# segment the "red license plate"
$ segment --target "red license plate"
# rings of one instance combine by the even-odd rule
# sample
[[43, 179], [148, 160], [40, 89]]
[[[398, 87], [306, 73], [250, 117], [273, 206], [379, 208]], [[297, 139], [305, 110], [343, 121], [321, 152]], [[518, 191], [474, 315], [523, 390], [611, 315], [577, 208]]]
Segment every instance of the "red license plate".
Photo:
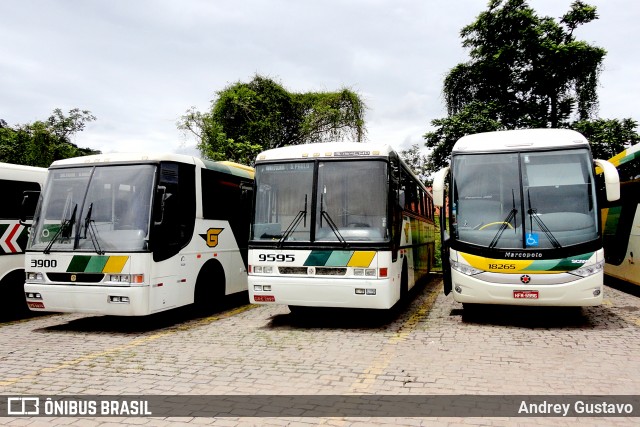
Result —
[[27, 302], [27, 303], [30, 308], [41, 309], [45, 309], [45, 307], [44, 303], [40, 302]]
[[513, 295], [514, 299], [538, 299], [540, 293], [536, 290], [519, 290], [517, 291], [513, 291]]
[[271, 295], [254, 295], [254, 301], [257, 302], [275, 302], [275, 296]]

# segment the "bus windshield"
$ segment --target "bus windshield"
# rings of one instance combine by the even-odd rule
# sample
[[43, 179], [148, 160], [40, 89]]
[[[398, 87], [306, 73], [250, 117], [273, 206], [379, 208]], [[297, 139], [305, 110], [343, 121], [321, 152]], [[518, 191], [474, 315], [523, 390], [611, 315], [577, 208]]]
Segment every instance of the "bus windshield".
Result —
[[[332, 242], [379, 242], [388, 240], [387, 223], [387, 163], [379, 160], [351, 161], [294, 162], [258, 165], [256, 175], [257, 194], [252, 229], [252, 241], [307, 242], [313, 241]], [[314, 191], [314, 173], [317, 166], [317, 185]]]
[[559, 151], [456, 155], [452, 160], [453, 180], [452, 229], [458, 241], [499, 249], [555, 249], [592, 241], [598, 238], [597, 213], [595, 206], [596, 191], [589, 152], [585, 149]]
[[155, 165], [111, 165], [104, 166], [58, 169], [51, 170], [48, 183], [45, 188], [40, 206], [35, 216], [29, 244], [29, 250], [56, 251], [84, 251], [89, 252], [120, 251], [137, 251], [146, 250], [151, 213], [151, 201], [155, 172]]

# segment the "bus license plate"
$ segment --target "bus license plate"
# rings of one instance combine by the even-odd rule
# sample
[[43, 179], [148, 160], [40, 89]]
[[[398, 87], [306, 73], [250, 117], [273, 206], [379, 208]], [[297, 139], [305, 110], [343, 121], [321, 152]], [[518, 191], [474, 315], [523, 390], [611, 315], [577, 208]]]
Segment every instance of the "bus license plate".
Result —
[[514, 299], [538, 299], [540, 293], [536, 290], [519, 290], [517, 291], [513, 291], [513, 295]]
[[40, 302], [27, 302], [27, 303], [30, 308], [39, 309], [45, 309], [45, 307], [44, 303]]
[[254, 301], [257, 302], [275, 302], [275, 296], [269, 295], [254, 295]]

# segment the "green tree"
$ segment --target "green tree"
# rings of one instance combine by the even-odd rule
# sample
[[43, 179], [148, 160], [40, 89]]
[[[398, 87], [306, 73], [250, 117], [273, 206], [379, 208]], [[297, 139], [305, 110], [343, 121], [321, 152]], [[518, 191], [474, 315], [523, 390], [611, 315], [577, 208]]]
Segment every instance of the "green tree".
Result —
[[399, 152], [401, 158], [418, 177], [423, 184], [430, 185], [429, 177], [426, 169], [428, 158], [421, 152], [421, 148], [419, 144], [413, 144], [410, 148]]
[[448, 117], [430, 122], [436, 129], [425, 134], [426, 146], [434, 150], [428, 165], [432, 171], [446, 165], [452, 146], [458, 138], [469, 133], [507, 129], [546, 127], [572, 127], [572, 121], [585, 123], [594, 118], [597, 111], [597, 84], [606, 50], [576, 39], [574, 32], [577, 28], [598, 18], [596, 8], [579, 1], [574, 1], [568, 12], [557, 21], [552, 18], [538, 16], [525, 0], [491, 0], [486, 11], [481, 13], [475, 21], [461, 30], [462, 45], [469, 49], [470, 60], [453, 67], [445, 78], [443, 88]]
[[211, 111], [203, 113], [191, 107], [178, 123], [178, 128], [195, 136], [198, 141], [198, 147], [203, 157], [215, 160], [230, 160], [253, 165], [256, 154], [262, 150], [290, 145], [346, 138], [361, 141], [365, 135], [364, 119], [365, 105], [357, 94], [347, 89], [336, 92], [291, 93], [274, 80], [256, 74], [249, 83], [237, 82], [218, 92], [216, 97], [211, 103]]
[[88, 122], [97, 120], [88, 110], [80, 110], [76, 108], [69, 111], [67, 116], [59, 109], [55, 109], [50, 117], [46, 120], [11, 127], [4, 120], [0, 120], [0, 162], [43, 167], [48, 167], [53, 161], [66, 158], [99, 153], [99, 151], [87, 148], [80, 148], [70, 140], [74, 135], [83, 130]]

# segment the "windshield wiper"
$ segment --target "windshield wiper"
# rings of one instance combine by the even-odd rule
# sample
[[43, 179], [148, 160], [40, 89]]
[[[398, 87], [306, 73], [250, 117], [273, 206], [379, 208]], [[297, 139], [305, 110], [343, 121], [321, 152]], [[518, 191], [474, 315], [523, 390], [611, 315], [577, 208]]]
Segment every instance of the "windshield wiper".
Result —
[[489, 248], [494, 248], [497, 244], [501, 237], [503, 233], [510, 224], [513, 219], [514, 223], [514, 231], [517, 226], [517, 222], [516, 215], [518, 211], [515, 206], [515, 200], [514, 189], [512, 189], [512, 208], [507, 217], [503, 220], [501, 225], [496, 234], [489, 245]]
[[324, 218], [335, 235], [338, 239], [344, 246], [348, 245], [346, 241], [339, 231], [335, 223], [331, 218], [327, 211], [324, 210], [323, 205], [323, 194], [321, 194], [320, 205], [321, 214], [320, 223], [320, 227], [322, 227], [322, 219]]
[[72, 230], [75, 223], [76, 214], [77, 210], [77, 203], [75, 205], [70, 218], [68, 219], [64, 219], [61, 224], [60, 227], [56, 233], [52, 238], [46, 247], [43, 251], [44, 254], [49, 254], [53, 245], [59, 238], [64, 239], [70, 239]]
[[531, 207], [530, 193], [528, 189], [527, 192], [529, 206], [529, 210], [527, 212], [530, 218], [530, 228], [533, 232], [533, 219], [538, 226], [545, 234], [555, 249], [558, 249], [562, 247], [561, 245], [549, 229], [540, 218], [538, 213], [536, 209]]
[[87, 214], [84, 221], [84, 234], [83, 238], [86, 239], [87, 237], [87, 231], [89, 231], [90, 239], [93, 245], [94, 249], [99, 255], [102, 255], [106, 252], [100, 248], [98, 234], [97, 229], [95, 226], [95, 221], [91, 219], [93, 206], [93, 201], [89, 206]]
[[307, 196], [305, 193], [304, 209], [298, 212], [296, 216], [287, 228], [282, 236], [278, 242], [278, 245], [281, 245], [297, 227], [299, 225], [300, 221], [304, 219], [303, 227], [306, 227], [307, 203]]

